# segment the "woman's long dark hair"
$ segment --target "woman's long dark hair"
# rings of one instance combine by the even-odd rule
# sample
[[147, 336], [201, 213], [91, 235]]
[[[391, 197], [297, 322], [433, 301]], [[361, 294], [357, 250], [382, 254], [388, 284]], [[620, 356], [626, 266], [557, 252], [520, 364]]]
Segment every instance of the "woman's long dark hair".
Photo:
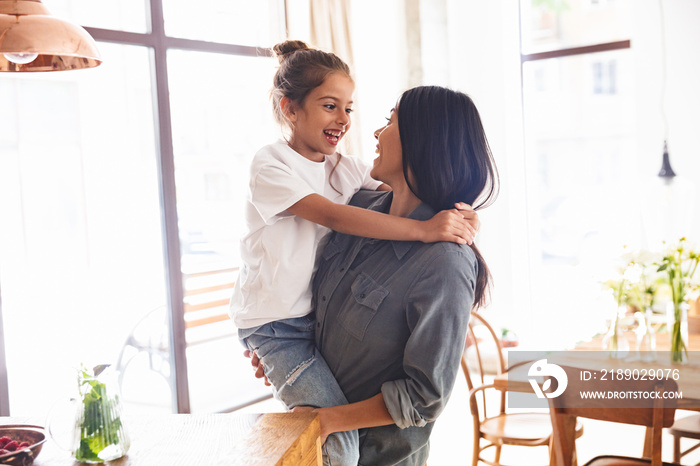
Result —
[[[403, 93], [398, 102], [398, 123], [403, 156], [403, 171], [409, 187], [416, 196], [437, 211], [454, 208], [456, 202], [467, 202], [476, 210], [492, 204], [498, 194], [498, 174], [479, 114], [471, 98], [466, 94], [438, 86], [420, 86]], [[491, 277], [488, 267], [476, 246], [472, 245], [478, 264], [478, 273], [475, 287], [474, 308], [480, 308], [486, 303]]]

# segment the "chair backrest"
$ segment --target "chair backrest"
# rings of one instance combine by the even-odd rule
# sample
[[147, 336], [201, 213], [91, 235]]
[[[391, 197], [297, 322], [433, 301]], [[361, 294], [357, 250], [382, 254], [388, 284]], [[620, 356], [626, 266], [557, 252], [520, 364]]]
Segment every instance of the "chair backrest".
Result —
[[[553, 428], [553, 449], [556, 456], [558, 465], [567, 466], [573, 464], [574, 440], [574, 428], [577, 417], [620, 423], [646, 426], [651, 429], [651, 452], [652, 466], [661, 466], [661, 439], [662, 429], [673, 424], [675, 413], [675, 399], [669, 399], [649, 397], [642, 394], [677, 392], [677, 383], [672, 379], [650, 380], [617, 380], [604, 383], [581, 379], [581, 369], [565, 366], [560, 366], [567, 373], [568, 383], [566, 389], [560, 396], [548, 399]], [[625, 393], [624, 397], [615, 399], [600, 399], [583, 398], [580, 393], [593, 391], [614, 392], [619, 395]]]
[[185, 292], [184, 305], [185, 327], [188, 332], [187, 339], [188, 345], [205, 342], [218, 337], [220, 333], [226, 334], [231, 333], [233, 325], [227, 325], [222, 329], [213, 329], [214, 325], [221, 322], [230, 323], [229, 312], [229, 303], [238, 274], [239, 268], [226, 268], [215, 270], [208, 270], [200, 272], [183, 274]]
[[[483, 385], [487, 382], [486, 377], [490, 375], [502, 374], [506, 369], [505, 361], [500, 339], [486, 319], [475, 311], [471, 311], [464, 351], [461, 360], [461, 366], [470, 392], [474, 387]], [[478, 414], [479, 410], [477, 406], [478, 400], [474, 397], [470, 402], [472, 414]], [[486, 403], [485, 398], [486, 394], [483, 390], [480, 394], [483, 407], [481, 415], [486, 416]], [[501, 392], [501, 402], [500, 413], [505, 412], [505, 392]]]

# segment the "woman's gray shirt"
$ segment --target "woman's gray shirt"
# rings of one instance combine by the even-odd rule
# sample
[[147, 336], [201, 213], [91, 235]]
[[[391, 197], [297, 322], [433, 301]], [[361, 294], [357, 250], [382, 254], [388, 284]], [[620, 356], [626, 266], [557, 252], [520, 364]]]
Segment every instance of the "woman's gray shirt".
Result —
[[[446, 242], [426, 244], [418, 242], [383, 241], [334, 233], [322, 253], [313, 286], [316, 317], [316, 343], [350, 403], [362, 401], [382, 392], [388, 409], [396, 425], [360, 430], [360, 465], [424, 465], [428, 455], [428, 441], [434, 422], [446, 405], [459, 370], [477, 274], [477, 261], [470, 247]], [[391, 192], [360, 191], [351, 201], [351, 205], [387, 213], [392, 199]], [[408, 217], [419, 220], [429, 220], [436, 212], [423, 202]]]

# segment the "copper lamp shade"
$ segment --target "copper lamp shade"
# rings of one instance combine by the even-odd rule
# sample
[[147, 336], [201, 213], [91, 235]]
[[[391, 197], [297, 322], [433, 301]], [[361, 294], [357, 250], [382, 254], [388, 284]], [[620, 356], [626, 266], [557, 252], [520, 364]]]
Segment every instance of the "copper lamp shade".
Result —
[[88, 68], [97, 66], [102, 62], [94, 39], [81, 27], [51, 16], [40, 0], [0, 0], [0, 72], [34, 72], [57, 71]]

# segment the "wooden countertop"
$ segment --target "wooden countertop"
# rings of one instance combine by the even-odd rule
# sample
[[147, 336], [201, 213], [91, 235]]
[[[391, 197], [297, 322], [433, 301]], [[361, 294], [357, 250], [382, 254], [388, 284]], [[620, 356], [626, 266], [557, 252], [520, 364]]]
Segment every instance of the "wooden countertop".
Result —
[[[320, 422], [316, 414], [307, 413], [242, 414], [230, 413], [226, 414], [173, 414], [146, 416], [124, 416], [123, 420], [131, 439], [131, 447], [125, 457], [104, 464], [112, 466], [194, 466], [237, 465], [256, 466], [283, 465], [318, 466], [322, 465], [320, 434]], [[69, 452], [61, 449], [56, 442], [49, 438], [34, 462], [35, 466], [62, 466], [83, 464], [74, 461]], [[0, 417], [0, 424], [38, 424], [27, 418]]]

